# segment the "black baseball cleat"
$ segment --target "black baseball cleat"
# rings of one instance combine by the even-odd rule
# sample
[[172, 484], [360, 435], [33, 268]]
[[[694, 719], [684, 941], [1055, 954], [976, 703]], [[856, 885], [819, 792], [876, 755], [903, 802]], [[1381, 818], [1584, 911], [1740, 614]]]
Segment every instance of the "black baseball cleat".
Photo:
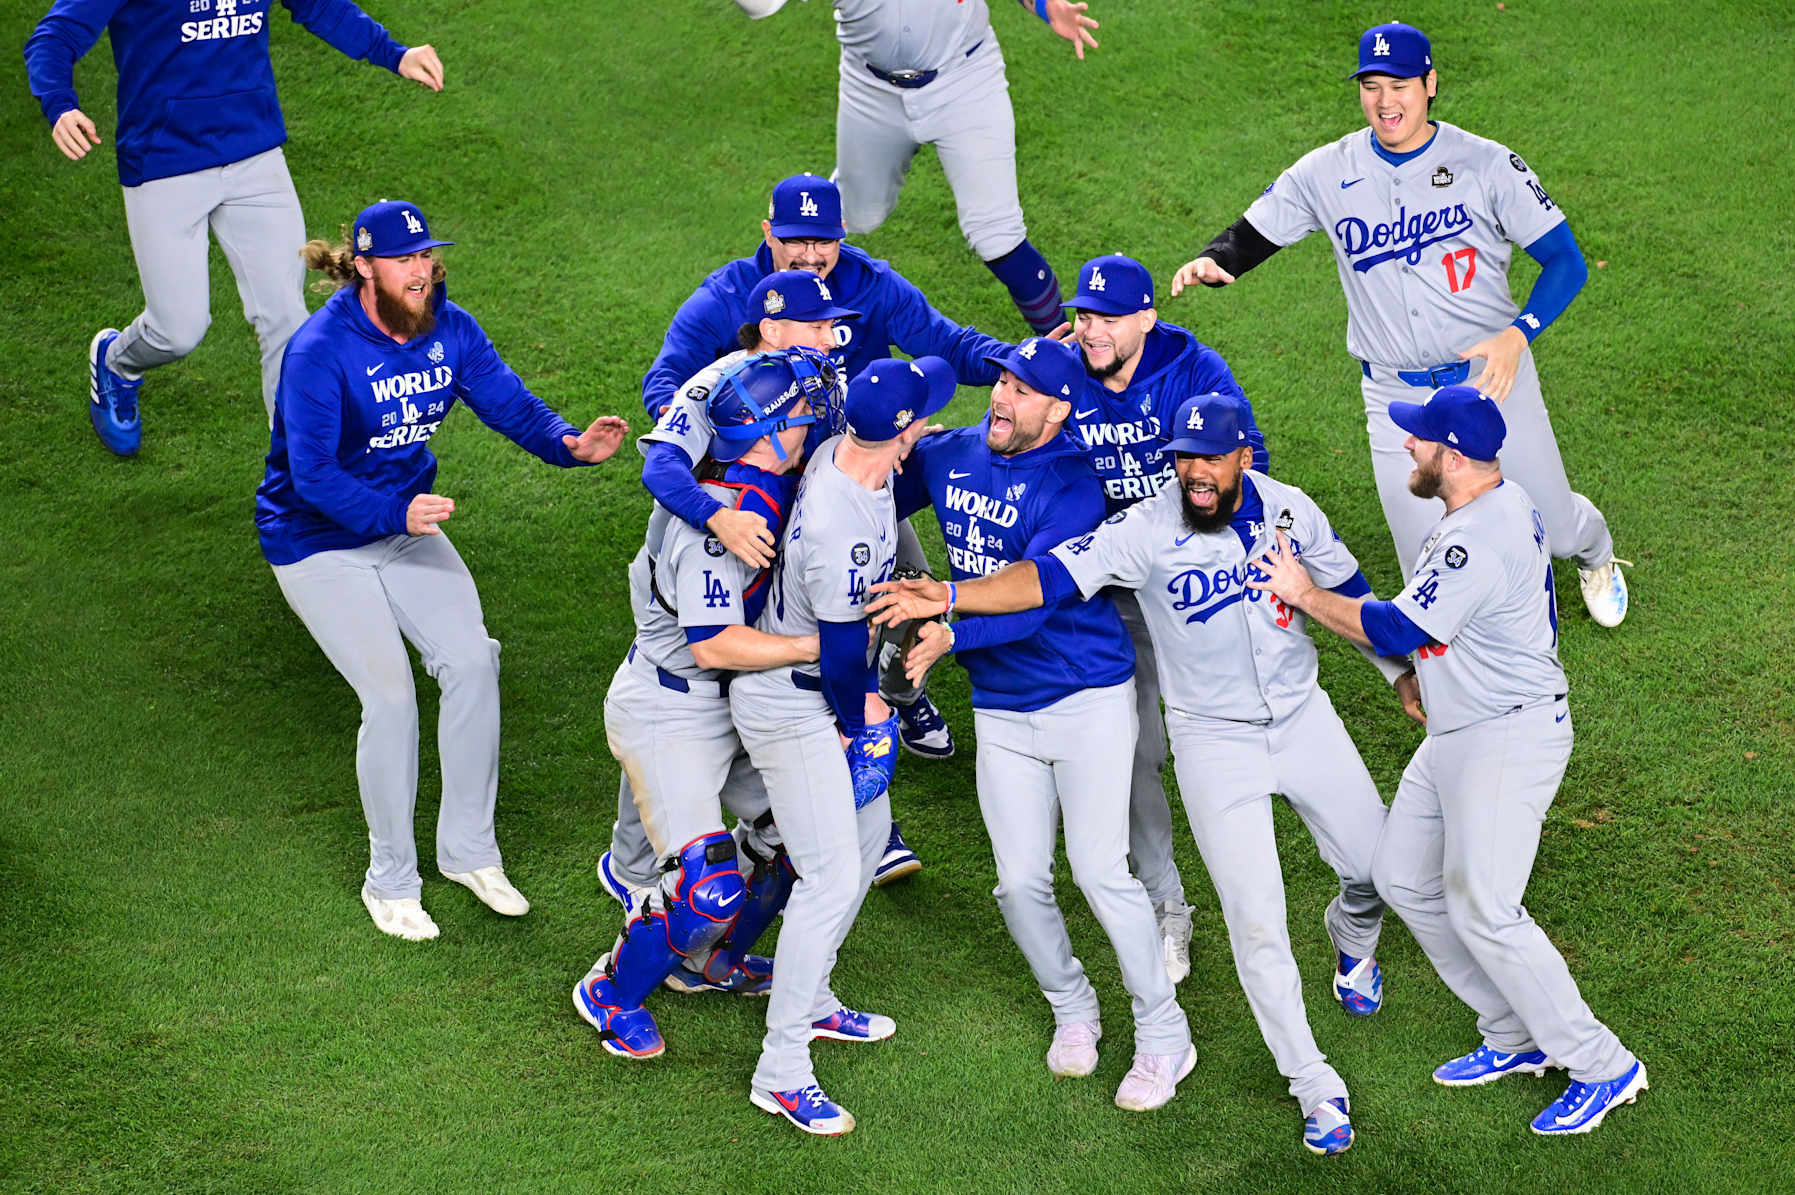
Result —
[[903, 748], [926, 758], [943, 759], [953, 756], [955, 748], [951, 732], [945, 720], [925, 693], [910, 704], [890, 703], [898, 714], [900, 725], [899, 737]]

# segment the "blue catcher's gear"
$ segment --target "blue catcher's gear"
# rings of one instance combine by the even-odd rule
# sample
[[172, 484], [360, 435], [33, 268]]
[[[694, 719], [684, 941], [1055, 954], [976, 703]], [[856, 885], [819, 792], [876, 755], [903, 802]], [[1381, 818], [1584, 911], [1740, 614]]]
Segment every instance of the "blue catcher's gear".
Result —
[[866, 725], [847, 745], [846, 754], [853, 785], [853, 796], [856, 809], [861, 809], [886, 792], [894, 775], [897, 759], [898, 718], [894, 712], [883, 721]]
[[[759, 439], [785, 429], [817, 423], [831, 407], [837, 368], [824, 353], [806, 348], [795, 347], [756, 355], [737, 364], [719, 378], [706, 402], [706, 412], [714, 430], [709, 454], [719, 461], [730, 462], [738, 459]], [[790, 414], [801, 398], [809, 401], [813, 412], [799, 416]], [[782, 462], [786, 455], [778, 438], [773, 439], [774, 451]]]
[[622, 1057], [640, 1060], [652, 1059], [664, 1053], [665, 1043], [651, 1014], [643, 1007], [625, 1008], [616, 1002], [614, 987], [609, 977], [613, 955], [608, 953], [600, 958], [593, 971], [576, 986], [573, 993], [573, 1003], [579, 1015], [599, 1031], [602, 1045], [607, 1051]]
[[776, 848], [771, 857], [764, 858], [745, 842], [741, 847], [753, 862], [753, 870], [747, 881], [747, 894], [740, 914], [725, 938], [707, 961], [702, 974], [714, 987], [760, 995], [758, 980], [764, 977], [770, 990], [771, 965], [768, 960], [748, 953], [766, 928], [784, 907], [791, 893], [796, 876], [784, 848]]

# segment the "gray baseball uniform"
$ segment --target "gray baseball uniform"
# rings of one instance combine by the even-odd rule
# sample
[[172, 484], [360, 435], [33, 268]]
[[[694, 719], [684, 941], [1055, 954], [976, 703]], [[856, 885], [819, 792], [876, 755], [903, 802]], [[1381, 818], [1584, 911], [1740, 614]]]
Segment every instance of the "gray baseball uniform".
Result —
[[1350, 580], [1359, 568], [1313, 500], [1296, 488], [1249, 470], [1243, 477], [1263, 505], [1265, 518], [1244, 531], [1193, 532], [1183, 521], [1179, 486], [1171, 485], [1052, 551], [1085, 596], [1111, 584], [1135, 590], [1153, 642], [1177, 777], [1194, 837], [1217, 890], [1242, 987], [1277, 1065], [1306, 1114], [1328, 1099], [1347, 1095], [1345, 1084], [1318, 1049], [1306, 1018], [1299, 975], [1289, 942], [1285, 901], [1273, 830], [1271, 793], [1282, 793], [1314, 835], [1320, 855], [1340, 877], [1340, 892], [1328, 905], [1325, 924], [1336, 949], [1359, 959], [1374, 955], [1384, 907], [1371, 882], [1371, 864], [1385, 812], [1369, 774], [1317, 678], [1317, 655], [1302, 614], [1244, 584], [1281, 529], [1298, 545], [1317, 584], [1330, 587]]
[[1522, 485], [1507, 480], [1440, 520], [1417, 558], [1411, 582], [1393, 604], [1436, 642], [1417, 653], [1416, 669], [1427, 718], [1427, 736], [1401, 777], [1378, 849], [1374, 873], [1377, 885], [1411, 930], [1450, 989], [1475, 1010], [1484, 1040], [1501, 1054], [1543, 1050], [1577, 1080], [1598, 1083], [1626, 1073], [1635, 1058], [1585, 1004], [1560, 954], [1521, 903], [1537, 853], [1541, 826], [1565, 772], [1573, 741], [1565, 677], [1557, 656], [1557, 617], [1545, 520]]
[[[1519, 315], [1507, 281], [1514, 245], [1530, 245], [1565, 220], [1528, 165], [1505, 146], [1439, 120], [1433, 141], [1402, 165], [1393, 165], [1373, 147], [1373, 133], [1364, 128], [1310, 152], [1284, 172], [1245, 212], [1247, 221], [1274, 245], [1286, 246], [1319, 229], [1327, 229], [1348, 305], [1347, 349], [1361, 362], [1362, 391], [1378, 490], [1400, 561], [1411, 561], [1443, 507], [1437, 499], [1418, 499], [1406, 488], [1412, 462], [1403, 447], [1407, 435], [1387, 415], [1391, 400], [1420, 401], [1437, 386], [1479, 377], [1483, 361], [1460, 362], [1458, 353], [1498, 332]], [[1529, 350], [1524, 352], [1502, 412], [1508, 428], [1502, 456], [1505, 473], [1526, 486], [1540, 504], [1553, 554], [1595, 569], [1612, 558], [1612, 541], [1600, 510], [1568, 484]]]
[[[759, 1091], [785, 1091], [815, 1084], [809, 1049], [811, 1024], [843, 1006], [828, 984], [837, 952], [856, 916], [890, 834], [890, 802], [885, 794], [856, 811], [849, 772], [832, 710], [822, 694], [820, 664], [740, 676], [731, 686], [729, 700], [738, 733], [764, 783], [797, 879], [782, 919], [762, 1051], [752, 1082]], [[888, 578], [894, 566], [897, 521], [890, 486], [871, 492], [841, 472], [833, 460], [840, 436], [821, 444], [806, 469], [797, 499], [783, 535], [769, 598], [757, 626], [770, 634], [818, 634], [819, 623], [862, 620], [869, 585]]]

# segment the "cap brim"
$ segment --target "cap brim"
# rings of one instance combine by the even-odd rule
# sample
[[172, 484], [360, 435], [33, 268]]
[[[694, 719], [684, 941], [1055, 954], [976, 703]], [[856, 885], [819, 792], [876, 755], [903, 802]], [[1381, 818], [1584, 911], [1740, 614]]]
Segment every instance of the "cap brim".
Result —
[[1388, 412], [1391, 419], [1399, 428], [1425, 441], [1435, 442], [1435, 437], [1427, 424], [1424, 404], [1395, 400], [1388, 405]]
[[1146, 309], [1138, 304], [1129, 304], [1099, 295], [1080, 293], [1062, 304], [1063, 308], [1074, 310], [1085, 310], [1107, 315], [1133, 314]]
[[1230, 444], [1223, 441], [1213, 441], [1200, 438], [1188, 437], [1172, 440], [1166, 444], [1163, 451], [1193, 455], [1225, 455], [1239, 448], [1249, 446], [1249, 442], [1243, 439]]
[[807, 318], [811, 321], [819, 321], [823, 319], [846, 320], [861, 318], [862, 312], [851, 309], [829, 306]]
[[841, 225], [793, 224], [772, 224], [770, 230], [772, 235], [779, 238], [845, 240], [845, 230]]
[[428, 248], [453, 246], [453, 242], [427, 238], [419, 238], [418, 240], [387, 249], [384, 253], [357, 253], [358, 256], [389, 258], [404, 256], [416, 253]]
[[1367, 75], [1380, 74], [1396, 78], [1419, 78], [1424, 76], [1433, 68], [1425, 66], [1415, 69], [1393, 67], [1386, 64], [1376, 64], [1369, 66], [1364, 66], [1346, 77], [1349, 80], [1357, 80]]

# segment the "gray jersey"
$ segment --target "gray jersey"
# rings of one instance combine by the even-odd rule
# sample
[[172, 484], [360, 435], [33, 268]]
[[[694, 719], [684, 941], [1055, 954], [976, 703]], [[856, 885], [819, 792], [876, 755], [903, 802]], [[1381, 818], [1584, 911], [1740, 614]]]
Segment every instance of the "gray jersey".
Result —
[[[784, 534], [768, 600], [757, 627], [771, 634], [798, 636], [818, 633], [820, 622], [850, 622], [863, 619], [870, 585], [889, 579], [894, 567], [897, 538], [894, 497], [889, 483], [874, 493], [842, 473], [833, 460], [842, 437], [835, 437], [822, 444], [805, 470]], [[799, 669], [813, 676], [821, 675], [818, 663]]]
[[[715, 536], [691, 527], [655, 503], [644, 544], [629, 566], [629, 581], [638, 653], [660, 668], [688, 679], [720, 680], [726, 673], [698, 668], [684, 633], [688, 627], [740, 625], [744, 622], [744, 594], [759, 573], [726, 550]], [[707, 484], [704, 491], [730, 505], [737, 495], [723, 487]]]
[[837, 0], [834, 9], [838, 39], [844, 48], [884, 71], [939, 70], [958, 58], [989, 32], [989, 13], [985, 0]]
[[1514, 244], [1529, 245], [1565, 219], [1524, 161], [1504, 146], [1441, 121], [1433, 141], [1413, 159], [1394, 167], [1373, 149], [1373, 133], [1366, 127], [1310, 152], [1288, 169], [1247, 208], [1246, 219], [1267, 239], [1284, 247], [1319, 229], [1328, 231], [1349, 309], [1347, 350], [1362, 360], [1392, 369], [1418, 369], [1458, 360], [1459, 352], [1513, 321], [1519, 313], [1507, 277]]
[[1512, 480], [1508, 480], [1441, 519], [1423, 547], [1409, 586], [1393, 600], [1399, 611], [1434, 638], [1435, 645], [1416, 652], [1416, 668], [1430, 735], [1445, 733], [1565, 693], [1569, 687], [1557, 654], [1557, 612], [1550, 552], [1542, 518], [1525, 490]]
[[1245, 722], [1279, 720], [1298, 710], [1317, 688], [1317, 654], [1304, 616], [1266, 592], [1245, 587], [1247, 578], [1263, 576], [1253, 562], [1273, 547], [1279, 529], [1293, 542], [1318, 586], [1341, 585], [1359, 571], [1357, 563], [1314, 502], [1300, 490], [1253, 471], [1247, 473], [1266, 510], [1267, 522], [1255, 524], [1250, 550], [1231, 526], [1209, 533], [1194, 532], [1183, 522], [1179, 486], [1172, 484], [1053, 551], [1087, 598], [1109, 584], [1135, 590], [1154, 646], [1161, 691], [1168, 708], [1195, 715]]
[[646, 457], [648, 444], [658, 442], [671, 443], [681, 448], [695, 465], [707, 455], [713, 432], [708, 416], [707, 402], [712, 389], [725, 372], [754, 355], [746, 350], [737, 350], [718, 359], [687, 380], [651, 430], [636, 441], [639, 452]]

